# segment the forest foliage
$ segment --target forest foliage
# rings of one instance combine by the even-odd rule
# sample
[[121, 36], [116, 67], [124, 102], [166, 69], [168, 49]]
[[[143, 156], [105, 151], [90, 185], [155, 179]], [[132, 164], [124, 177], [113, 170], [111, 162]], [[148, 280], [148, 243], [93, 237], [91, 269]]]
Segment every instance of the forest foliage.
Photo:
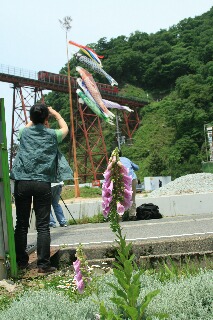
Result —
[[[140, 31], [135, 31], [128, 36], [122, 35], [108, 40], [103, 37], [97, 43], [87, 44], [99, 54], [105, 56], [102, 61], [104, 70], [112, 76], [119, 84], [120, 93], [128, 97], [143, 99], [148, 99], [148, 104], [139, 110], [141, 123], [134, 135], [132, 146], [122, 145], [123, 154], [140, 166], [138, 176], [141, 180], [145, 176], [152, 176], [171, 175], [173, 179], [183, 175], [202, 171], [202, 162], [208, 159], [205, 142], [204, 125], [213, 123], [213, 6], [209, 11], [199, 16], [182, 20], [168, 29], [163, 29], [155, 33], [148, 34]], [[46, 96], [46, 101], [61, 112], [69, 124], [69, 102], [67, 94], [52, 92]], [[116, 129], [103, 124], [103, 129], [108, 152], [115, 146]], [[73, 57], [70, 61], [71, 72], [72, 76], [78, 76], [75, 70], [76, 65], [82, 65]], [[107, 83], [107, 80], [100, 75], [92, 74], [97, 82]], [[61, 148], [68, 154], [68, 144], [69, 136]], [[67, 73], [66, 63], [59, 73]]]

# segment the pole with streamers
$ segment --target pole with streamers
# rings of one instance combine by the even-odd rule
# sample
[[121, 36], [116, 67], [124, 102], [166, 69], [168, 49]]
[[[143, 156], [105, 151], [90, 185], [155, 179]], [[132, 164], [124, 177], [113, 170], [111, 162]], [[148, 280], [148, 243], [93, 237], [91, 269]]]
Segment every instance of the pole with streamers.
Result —
[[59, 19], [61, 26], [65, 31], [66, 33], [66, 46], [67, 58], [68, 78], [69, 101], [70, 107], [70, 121], [71, 129], [70, 134], [72, 142], [73, 151], [74, 167], [74, 175], [75, 193], [75, 197], [80, 197], [80, 193], [78, 177], [78, 169], [77, 160], [76, 147], [76, 143], [74, 127], [74, 118], [72, 102], [71, 80], [70, 77], [70, 66], [69, 62], [68, 45], [68, 40], [67, 35], [71, 28], [71, 24], [72, 20], [70, 16], [65, 16], [62, 21]]

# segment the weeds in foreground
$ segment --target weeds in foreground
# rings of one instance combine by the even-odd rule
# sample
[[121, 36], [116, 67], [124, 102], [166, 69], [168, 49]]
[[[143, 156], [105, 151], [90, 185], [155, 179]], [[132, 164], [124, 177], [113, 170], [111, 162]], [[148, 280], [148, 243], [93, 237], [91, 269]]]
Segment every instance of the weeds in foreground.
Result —
[[[108, 221], [108, 219], [104, 217], [102, 213], [98, 213], [100, 214], [95, 215], [91, 217], [90, 217], [86, 215], [85, 214], [82, 218], [78, 219], [75, 219], [75, 221], [72, 219], [71, 218], [68, 222], [69, 225], [81, 224], [96, 223], [103, 223]], [[76, 224], [75, 222], [76, 220]]]
[[14, 296], [12, 295], [4, 289], [2, 288], [0, 288], [0, 311], [3, 310], [8, 307]]
[[185, 256], [181, 257], [178, 261], [169, 256], [164, 259], [158, 260], [153, 267], [153, 264], [145, 263], [141, 264], [140, 268], [143, 269], [146, 274], [152, 275], [152, 274], [156, 275], [158, 279], [162, 282], [166, 282], [172, 280], [176, 280], [182, 277], [189, 277], [197, 275], [201, 270], [213, 270], [213, 262], [210, 256], [203, 255], [205, 256], [195, 257]]

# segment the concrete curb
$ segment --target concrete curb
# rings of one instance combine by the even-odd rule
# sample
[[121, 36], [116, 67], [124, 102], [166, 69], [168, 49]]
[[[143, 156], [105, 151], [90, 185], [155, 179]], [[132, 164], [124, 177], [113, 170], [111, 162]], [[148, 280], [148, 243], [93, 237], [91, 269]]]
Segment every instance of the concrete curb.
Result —
[[[181, 259], [185, 257], [202, 257], [207, 256], [212, 257], [213, 253], [213, 235], [204, 236], [173, 239], [150, 240], [138, 241], [132, 242], [132, 250], [136, 257], [136, 259], [139, 264], [143, 261], [158, 261], [162, 259], [164, 260], [170, 256], [177, 260]], [[112, 264], [115, 258], [116, 252], [116, 244], [99, 244], [97, 245], [84, 245], [83, 248], [88, 260], [89, 264], [99, 263], [103, 263]], [[75, 255], [76, 251], [76, 246], [68, 246], [70, 247], [61, 248], [56, 254], [53, 259], [53, 263], [56, 265], [71, 265], [76, 259]]]

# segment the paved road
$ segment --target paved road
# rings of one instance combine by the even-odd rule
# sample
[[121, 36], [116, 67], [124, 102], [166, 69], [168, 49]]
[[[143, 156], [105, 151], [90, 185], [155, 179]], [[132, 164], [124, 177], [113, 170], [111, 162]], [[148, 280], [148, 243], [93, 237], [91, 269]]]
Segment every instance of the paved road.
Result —
[[[177, 239], [183, 237], [189, 237], [213, 235], [213, 214], [207, 215], [197, 215], [185, 216], [167, 217], [156, 220], [146, 220], [136, 221], [120, 222], [127, 240], [135, 241], [140, 240], [148, 240]], [[95, 223], [97, 224], [74, 225], [63, 228], [59, 227], [55, 228], [51, 228], [51, 245], [78, 245], [79, 243], [86, 244], [95, 244], [112, 243], [115, 238], [115, 234], [111, 231], [109, 223]], [[31, 230], [28, 235], [28, 244], [32, 245], [36, 243], [36, 230]], [[213, 250], [213, 248], [209, 248], [209, 250]]]

